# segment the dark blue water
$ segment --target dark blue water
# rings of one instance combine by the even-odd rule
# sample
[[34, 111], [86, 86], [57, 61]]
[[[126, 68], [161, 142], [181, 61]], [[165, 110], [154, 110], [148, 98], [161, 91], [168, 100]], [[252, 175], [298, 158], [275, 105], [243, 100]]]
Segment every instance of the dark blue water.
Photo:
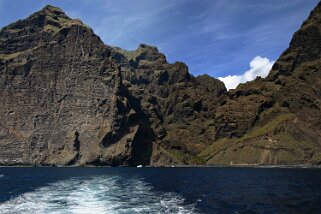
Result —
[[0, 213], [144, 213], [270, 213], [321, 213], [321, 169], [260, 168], [0, 168]]

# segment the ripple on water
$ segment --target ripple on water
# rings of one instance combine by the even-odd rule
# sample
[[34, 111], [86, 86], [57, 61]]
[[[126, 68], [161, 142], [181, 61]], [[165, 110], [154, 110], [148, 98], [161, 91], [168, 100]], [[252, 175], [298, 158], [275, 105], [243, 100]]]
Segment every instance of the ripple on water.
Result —
[[61, 181], [39, 188], [32, 192], [25, 193], [15, 198], [0, 205], [0, 210], [5, 213], [123, 213], [121, 214], [131, 213], [196, 213], [197, 212], [194, 204], [186, 204], [183, 198], [178, 194], [170, 192], [167, 193], [154, 191], [152, 187], [147, 183], [138, 179], [133, 179], [125, 180], [116, 176], [110, 177], [106, 176], [102, 176], [84, 180], [80, 178], [72, 178], [68, 180]]

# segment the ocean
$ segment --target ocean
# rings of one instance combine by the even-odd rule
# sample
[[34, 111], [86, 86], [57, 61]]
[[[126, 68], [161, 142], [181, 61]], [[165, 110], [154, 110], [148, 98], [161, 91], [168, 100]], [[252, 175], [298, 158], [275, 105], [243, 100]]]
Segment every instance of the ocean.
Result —
[[112, 213], [126, 214], [143, 213], [230, 213], [235, 214], [248, 213], [321, 213], [321, 169], [315, 168], [228, 168], [221, 167], [207, 168], [93, 168], [31, 168], [15, 167], [11, 168], [1, 167], [0, 172], [0, 213], [64, 213]]

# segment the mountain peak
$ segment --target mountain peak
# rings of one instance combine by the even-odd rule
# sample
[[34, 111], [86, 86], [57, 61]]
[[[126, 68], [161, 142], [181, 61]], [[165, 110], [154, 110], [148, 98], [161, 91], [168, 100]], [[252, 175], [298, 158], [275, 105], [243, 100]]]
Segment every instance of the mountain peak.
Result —
[[78, 19], [73, 19], [66, 15], [64, 11], [61, 8], [50, 5], [47, 5], [39, 11], [35, 13], [30, 17], [33, 19], [37, 19], [42, 20], [41, 22], [44, 28], [45, 29], [43, 30], [56, 32], [63, 28], [73, 26], [71, 25], [76, 25], [85, 27], [91, 29], [80, 20]]
[[[62, 29], [71, 28], [76, 25], [82, 29], [86, 29], [93, 33], [91, 29], [81, 21], [78, 19], [73, 19], [66, 15], [64, 11], [57, 7], [51, 5], [47, 5], [40, 10], [34, 13], [25, 19], [19, 20], [1, 29], [0, 34], [5, 35], [5, 39], [3, 41], [0, 45], [0, 54], [4, 54], [6, 55], [19, 52], [23, 52], [29, 49], [31, 49], [39, 45], [39, 41], [45, 42], [51, 40], [53, 36], [57, 35]], [[11, 41], [19, 41], [22, 43], [18, 45], [16, 43]]]
[[37, 12], [34, 14], [45, 15], [45, 24], [47, 27], [45, 26], [45, 29], [49, 27], [49, 29], [57, 30], [62, 28], [74, 25], [82, 26], [90, 29], [90, 27], [89, 27], [83, 23], [80, 19], [73, 19], [66, 15], [64, 11], [61, 8], [49, 5], [46, 5], [45, 7], [38, 12]]
[[33, 17], [37, 17], [42, 16], [40, 17], [45, 17], [50, 20], [51, 19], [55, 20], [59, 22], [65, 21], [67, 20], [71, 20], [71, 18], [66, 15], [64, 11], [60, 8], [50, 5], [46, 5], [46, 6], [41, 9], [41, 10], [37, 12], [30, 16]]
[[61, 8], [50, 5], [47, 5], [41, 9], [41, 11], [50, 12], [54, 12], [52, 13], [57, 12], [64, 13], [62, 9]]

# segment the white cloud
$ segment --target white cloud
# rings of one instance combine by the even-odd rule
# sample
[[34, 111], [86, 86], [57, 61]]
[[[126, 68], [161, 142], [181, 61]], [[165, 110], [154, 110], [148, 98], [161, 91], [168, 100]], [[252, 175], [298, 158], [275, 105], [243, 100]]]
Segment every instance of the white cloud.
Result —
[[234, 89], [241, 83], [245, 83], [245, 82], [254, 80], [257, 76], [264, 78], [268, 75], [275, 61], [272, 61], [267, 58], [264, 58], [260, 56], [256, 56], [250, 63], [250, 70], [249, 70], [245, 72], [241, 75], [229, 75], [225, 77], [219, 77], [220, 80], [223, 81], [227, 89]]

